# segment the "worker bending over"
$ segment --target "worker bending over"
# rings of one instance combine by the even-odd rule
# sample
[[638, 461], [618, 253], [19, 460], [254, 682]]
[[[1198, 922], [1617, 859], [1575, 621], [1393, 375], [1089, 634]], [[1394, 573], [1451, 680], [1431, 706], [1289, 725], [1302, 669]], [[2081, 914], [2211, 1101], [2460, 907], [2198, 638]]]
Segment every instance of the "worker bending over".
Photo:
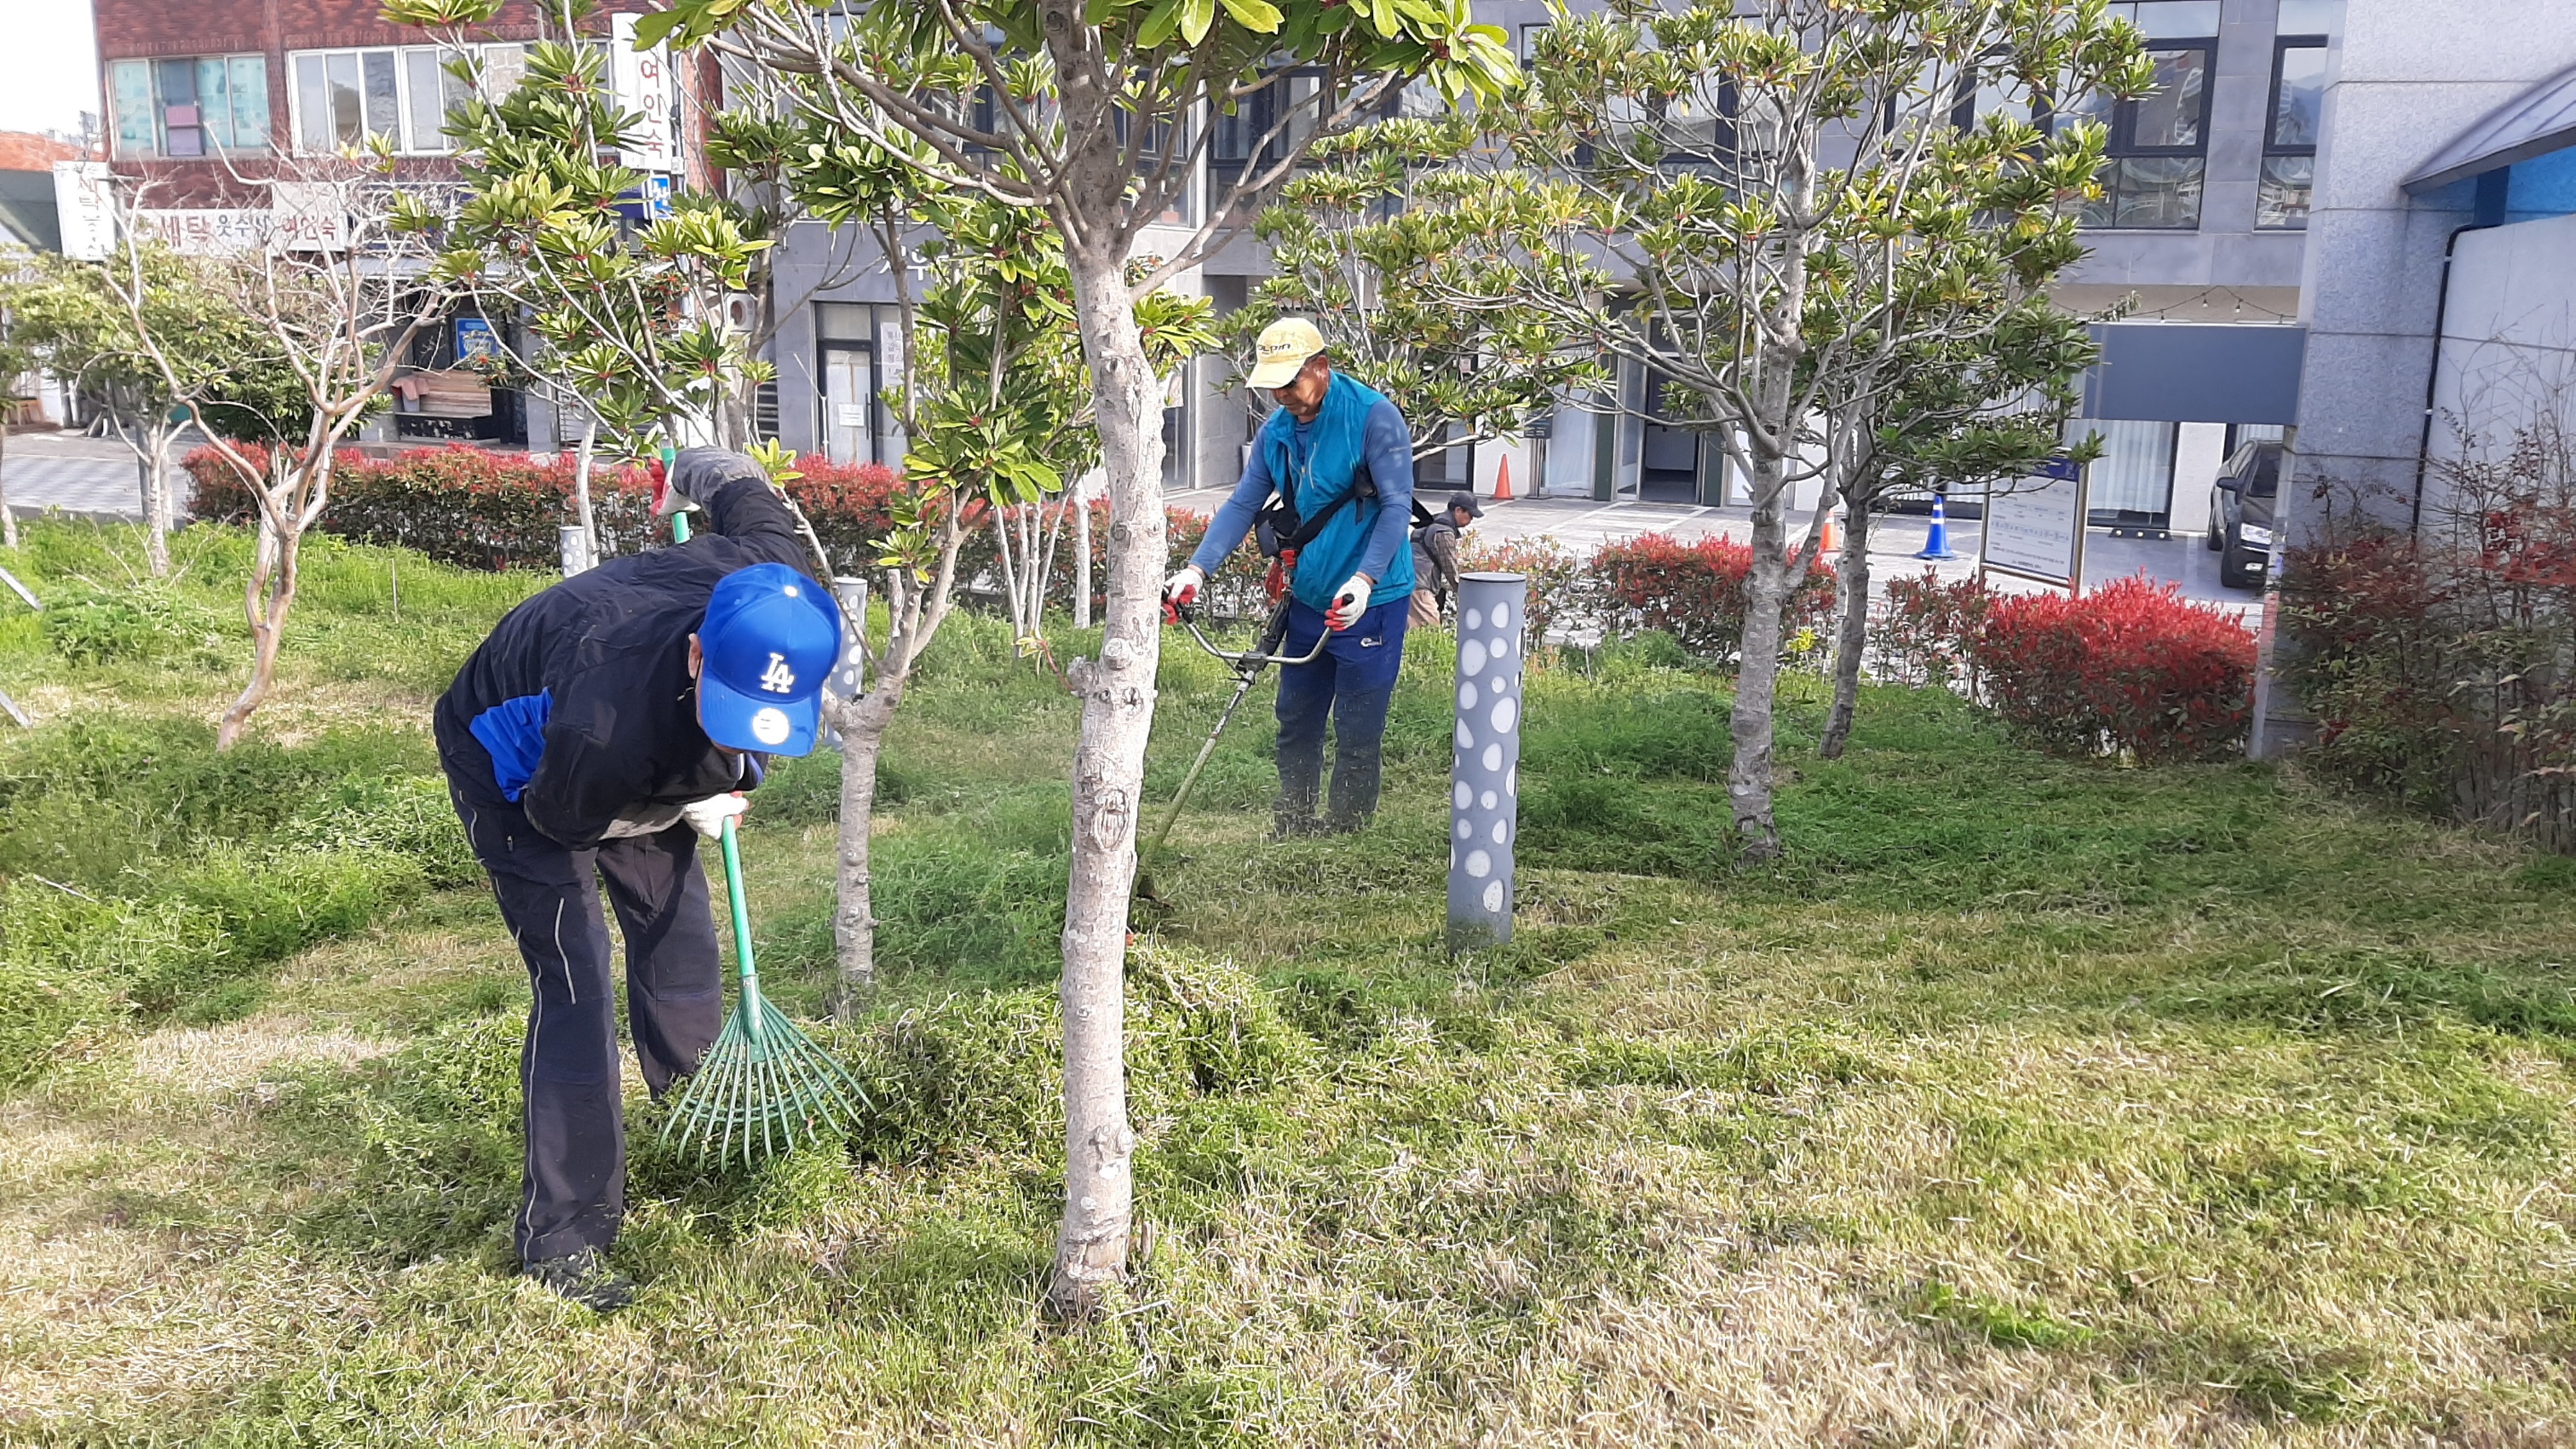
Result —
[[610, 944], [598, 897], [603, 882], [626, 939], [628, 1015], [644, 1082], [657, 1101], [694, 1068], [721, 1028], [720, 956], [696, 838], [716, 836], [762, 777], [767, 756], [810, 753], [819, 730], [819, 689], [841, 656], [842, 622], [828, 591], [798, 570], [804, 555], [793, 515], [755, 459], [695, 448], [676, 458], [655, 511], [700, 508], [701, 532], [685, 544], [612, 560], [546, 589], [510, 612], [471, 657], [434, 710], [435, 735], [453, 802], [531, 976], [533, 1001], [521, 1065], [525, 1157], [515, 1239], [525, 1274], [551, 1290], [605, 1312], [626, 1304], [633, 1287], [601, 1261], [622, 1219], [625, 1164]]

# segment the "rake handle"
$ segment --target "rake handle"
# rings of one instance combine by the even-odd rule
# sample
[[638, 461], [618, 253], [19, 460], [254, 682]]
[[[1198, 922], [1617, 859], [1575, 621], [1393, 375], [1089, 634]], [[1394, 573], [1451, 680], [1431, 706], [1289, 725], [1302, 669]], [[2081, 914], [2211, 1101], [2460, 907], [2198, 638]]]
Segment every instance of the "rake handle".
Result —
[[743, 888], [735, 819], [729, 816], [721, 824], [721, 852], [725, 869], [731, 920], [738, 962], [741, 993], [740, 1011], [746, 1027], [755, 1045], [763, 1043], [765, 1035], [757, 1005], [761, 1000], [746, 899]]

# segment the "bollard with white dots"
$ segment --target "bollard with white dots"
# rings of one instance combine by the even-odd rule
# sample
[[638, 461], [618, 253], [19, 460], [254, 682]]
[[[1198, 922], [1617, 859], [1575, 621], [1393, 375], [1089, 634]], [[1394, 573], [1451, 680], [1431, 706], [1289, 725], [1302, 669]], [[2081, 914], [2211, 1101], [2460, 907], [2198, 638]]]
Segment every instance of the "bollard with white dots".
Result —
[[1461, 575], [1460, 588], [1447, 938], [1453, 952], [1509, 941], [1512, 925], [1517, 829], [1517, 775], [1523, 678], [1526, 577], [1520, 574], [1479, 572]]
[[579, 525], [560, 525], [558, 532], [562, 571], [565, 577], [570, 578], [593, 567], [596, 561], [592, 556], [589, 532]]

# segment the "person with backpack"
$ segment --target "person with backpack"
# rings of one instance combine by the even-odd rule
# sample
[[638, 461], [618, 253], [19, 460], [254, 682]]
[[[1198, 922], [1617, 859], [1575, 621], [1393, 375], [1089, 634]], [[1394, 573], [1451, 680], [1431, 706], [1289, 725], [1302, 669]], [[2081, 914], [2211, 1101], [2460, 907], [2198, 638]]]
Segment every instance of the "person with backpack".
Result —
[[1409, 622], [1413, 628], [1436, 626], [1458, 588], [1458, 547], [1463, 533], [1473, 520], [1481, 517], [1481, 506], [1471, 490], [1453, 491], [1442, 513], [1417, 527], [1411, 536], [1417, 589], [1412, 598]]
[[[1276, 831], [1281, 836], [1358, 830], [1372, 817], [1379, 797], [1383, 732], [1400, 663], [1415, 573], [1407, 538], [1414, 491], [1409, 427], [1391, 400], [1335, 368], [1312, 322], [1293, 318], [1274, 322], [1259, 335], [1249, 386], [1270, 391], [1280, 405], [1264, 420], [1237, 488], [1216, 513], [1188, 564], [1170, 576], [1163, 593], [1167, 614], [1194, 603], [1212, 572], [1256, 528], [1288, 581], [1286, 656], [1303, 656], [1325, 639], [1323, 653], [1307, 664], [1283, 667], [1278, 698]], [[1319, 821], [1323, 743], [1328, 716], [1336, 741], [1328, 814]]]

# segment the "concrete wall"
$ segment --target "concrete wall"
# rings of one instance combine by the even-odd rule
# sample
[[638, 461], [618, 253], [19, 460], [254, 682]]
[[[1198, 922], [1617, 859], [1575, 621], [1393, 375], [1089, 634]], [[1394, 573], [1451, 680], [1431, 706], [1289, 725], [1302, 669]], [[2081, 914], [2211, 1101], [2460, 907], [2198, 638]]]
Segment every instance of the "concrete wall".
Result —
[[[2371, 489], [2389, 511], [2411, 511], [2446, 243], [2473, 218], [2474, 182], [2461, 182], [2432, 195], [2409, 198], [2401, 182], [2477, 120], [2576, 60], [2576, 5], [2510, 0], [2350, 0], [2327, 95], [2302, 291], [2309, 340], [2292, 477]], [[2290, 538], [2304, 538], [2315, 519], [2304, 488], [2285, 488]]]
[[[2497, 454], [2538, 414], [2551, 414], [2576, 434], [2576, 215], [2517, 223], [2462, 235], [2456, 242], [2436, 376], [2434, 426], [2429, 451], [2435, 460]], [[2428, 473], [2425, 515], [2428, 527], [2442, 508], [2441, 468]]]

